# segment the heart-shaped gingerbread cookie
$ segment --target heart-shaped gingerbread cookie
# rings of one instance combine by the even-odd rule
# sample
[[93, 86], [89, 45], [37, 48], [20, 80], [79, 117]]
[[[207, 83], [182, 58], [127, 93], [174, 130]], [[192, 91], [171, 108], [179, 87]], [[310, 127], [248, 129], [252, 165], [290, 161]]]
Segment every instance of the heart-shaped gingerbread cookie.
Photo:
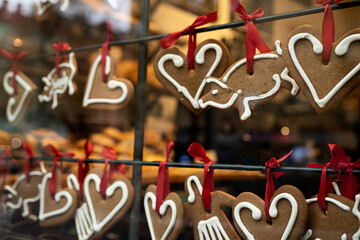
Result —
[[360, 67], [360, 57], [358, 53], [360, 49], [360, 29], [355, 29], [347, 33], [336, 42], [332, 44], [332, 47], [329, 62], [323, 65], [322, 59], [323, 47], [321, 40], [321, 33], [313, 27], [308, 25], [304, 25], [297, 28], [290, 34], [284, 45], [284, 51], [283, 56], [289, 70], [302, 91], [315, 110], [319, 113], [325, 112], [338, 103], [344, 97], [360, 84], [360, 74], [358, 74]]
[[237, 197], [233, 207], [233, 217], [236, 228], [240, 234], [244, 239], [282, 239], [280, 240], [290, 239], [299, 240], [306, 226], [307, 218], [307, 206], [306, 201], [302, 193], [296, 188], [292, 186], [286, 185], [279, 188], [275, 193], [270, 202], [269, 213], [273, 223], [268, 225], [265, 213], [265, 205], [263, 200], [253, 193], [247, 192], [242, 193]]
[[156, 211], [156, 191], [157, 187], [155, 185], [151, 185], [147, 188], [144, 199], [144, 203], [145, 213], [151, 236], [152, 240], [171, 239], [177, 239], [182, 229], [183, 223], [183, 218], [184, 214], [183, 205], [181, 199], [178, 194], [173, 192], [168, 195], [160, 207], [159, 211], [161, 216], [160, 217]]
[[197, 113], [202, 111], [198, 103], [201, 93], [205, 87], [205, 78], [211, 76], [216, 77], [220, 77], [227, 68], [229, 63], [229, 54], [225, 45], [215, 40], [210, 39], [201, 43], [196, 49], [194, 54], [195, 58], [195, 65], [194, 70], [189, 70], [186, 55], [177, 48], [162, 49], [157, 55], [154, 60], [154, 68], [155, 74], [158, 80], [192, 112]]
[[5, 91], [10, 97], [7, 104], [6, 113], [7, 120], [10, 122], [15, 122], [20, 120], [21, 116], [23, 116], [26, 111], [26, 109], [30, 103], [32, 98], [36, 92], [37, 88], [36, 86], [26, 75], [19, 71], [16, 75], [15, 79], [17, 83], [17, 93], [16, 95], [12, 83], [13, 75], [13, 71], [8, 71], [4, 76], [3, 80], [3, 84]]
[[105, 73], [107, 74], [108, 78], [106, 84], [103, 80], [101, 72], [101, 54], [98, 55], [92, 65], [89, 73], [85, 91], [83, 99], [83, 107], [87, 107], [97, 109], [101, 109], [114, 110], [119, 109], [123, 107], [130, 101], [134, 91], [133, 85], [129, 80], [115, 77], [115, 71], [116, 61], [114, 57], [109, 53], [106, 59]]

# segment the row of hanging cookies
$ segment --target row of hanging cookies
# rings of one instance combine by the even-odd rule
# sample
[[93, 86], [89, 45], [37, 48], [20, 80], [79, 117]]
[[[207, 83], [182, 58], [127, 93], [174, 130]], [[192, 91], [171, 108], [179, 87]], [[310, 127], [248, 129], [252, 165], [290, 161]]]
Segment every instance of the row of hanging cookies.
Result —
[[[357, 178], [353, 173], [353, 169], [360, 167], [360, 160], [353, 162], [339, 146], [330, 144], [331, 161], [324, 165], [309, 163], [309, 167], [322, 169], [321, 178], [318, 195], [306, 199], [300, 190], [293, 186], [285, 185], [275, 190], [273, 175], [277, 178], [284, 174], [275, 170], [290, 156], [291, 152], [280, 159], [273, 157], [265, 164], [267, 177], [265, 200], [250, 192], [244, 192], [235, 197], [222, 191], [214, 191], [214, 169], [210, 166], [214, 163], [206, 154], [205, 150], [199, 143], [192, 143], [187, 151], [190, 155], [204, 163], [204, 175], [192, 174], [185, 179], [186, 202], [183, 202], [178, 194], [170, 191], [170, 181], [167, 163], [174, 144], [170, 142], [166, 150], [166, 160], [159, 163], [157, 185], [147, 186], [143, 201], [146, 219], [152, 239], [177, 239], [186, 224], [193, 226], [194, 239], [267, 239], [360, 239], [360, 213], [358, 207], [360, 199]], [[103, 169], [91, 168], [84, 159], [90, 159], [93, 146], [87, 142], [84, 146], [85, 156], [78, 160], [78, 173], [66, 175], [66, 180], [63, 184], [58, 162], [59, 158], [71, 158], [74, 154], [60, 152], [50, 144], [44, 148], [54, 156], [52, 169], [48, 170], [43, 163], [36, 167], [35, 157], [30, 146], [25, 143], [25, 173], [19, 176], [13, 184], [4, 186], [3, 203], [7, 209], [19, 210], [22, 217], [39, 223], [40, 227], [58, 226], [74, 220], [79, 239], [88, 239], [99, 238], [120, 220], [131, 208], [134, 196], [134, 190], [129, 180], [121, 175], [125, 170], [123, 164], [115, 164], [110, 160], [116, 160], [116, 153], [110, 148], [104, 148], [102, 154], [105, 159]], [[327, 172], [330, 168], [342, 182], [340, 189], [337, 184], [332, 185], [332, 179]], [[232, 220], [224, 213], [224, 207], [231, 209]], [[1, 159], [11, 159], [11, 155], [6, 149]]]
[[[275, 41], [276, 50], [271, 51], [261, 37], [252, 20], [263, 15], [263, 9], [259, 9], [249, 16], [238, 0], [232, 0], [231, 8], [245, 21], [246, 37], [245, 42], [246, 57], [237, 61], [230, 65], [229, 58], [229, 52], [224, 44], [215, 40], [207, 40], [201, 43], [196, 48], [196, 40], [194, 31], [196, 27], [216, 20], [216, 12], [198, 18], [189, 26], [182, 31], [173, 33], [160, 40], [162, 48], [154, 60], [154, 68], [157, 79], [192, 112], [198, 113], [211, 108], [223, 109], [238, 108], [240, 120], [247, 120], [251, 115], [251, 110], [254, 105], [263, 103], [275, 97], [281, 88], [286, 88], [295, 96], [299, 91], [303, 93], [315, 110], [319, 113], [323, 113], [333, 107], [359, 85], [359, 65], [357, 50], [360, 45], [360, 29], [355, 29], [345, 34], [334, 43], [334, 20], [331, 13], [331, 7], [327, 1], [322, 33], [310, 25], [300, 26], [290, 33], [283, 42]], [[186, 31], [189, 35], [189, 43], [187, 56], [176, 47], [168, 48]], [[255, 50], [259, 50], [260, 54], [255, 54]]]

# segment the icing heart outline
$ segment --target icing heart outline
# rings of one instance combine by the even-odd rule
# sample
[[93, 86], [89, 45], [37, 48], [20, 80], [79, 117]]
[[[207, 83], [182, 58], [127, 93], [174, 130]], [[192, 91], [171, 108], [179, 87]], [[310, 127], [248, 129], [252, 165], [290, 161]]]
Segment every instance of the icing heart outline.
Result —
[[[337, 83], [333, 89], [329, 92], [321, 99], [318, 97], [317, 92], [314, 87], [311, 81], [303, 69], [296, 56], [295, 49], [295, 45], [298, 40], [302, 39], [306, 39], [310, 41], [313, 47], [313, 52], [316, 54], [321, 54], [323, 51], [323, 46], [321, 42], [315, 37], [309, 33], [298, 33], [292, 37], [289, 41], [288, 46], [290, 56], [297, 70], [301, 76], [308, 87], [312, 95], [315, 102], [320, 108], [324, 108], [326, 105], [332, 98], [349, 80], [359, 72], [360, 68], [360, 62], [347, 74]], [[360, 34], [353, 34], [346, 37], [339, 42], [335, 49], [335, 54], [338, 56], [342, 56], [346, 54], [351, 43], [355, 41], [360, 40]]]
[[[92, 91], [93, 87], [94, 80], [97, 68], [98, 68], [100, 63], [101, 63], [101, 55], [99, 54], [95, 60], [91, 67], [90, 73], [86, 87], [84, 96], [83, 101], [83, 107], [86, 107], [92, 104], [99, 103], [114, 104], [118, 104], [124, 102], [128, 96], [129, 89], [128, 89], [127, 85], [123, 82], [112, 80], [108, 80], [106, 84], [109, 89], [113, 89], [120, 88], [122, 91], [122, 95], [118, 98], [113, 99], [103, 98], [89, 98]], [[110, 72], [111, 68], [111, 60], [110, 56], [106, 56], [106, 61], [105, 72], [107, 76]]]
[[91, 218], [89, 212], [87, 203], [83, 203], [77, 210], [75, 216], [75, 225], [77, 233], [79, 240], [86, 240], [90, 238], [93, 235], [94, 231]]

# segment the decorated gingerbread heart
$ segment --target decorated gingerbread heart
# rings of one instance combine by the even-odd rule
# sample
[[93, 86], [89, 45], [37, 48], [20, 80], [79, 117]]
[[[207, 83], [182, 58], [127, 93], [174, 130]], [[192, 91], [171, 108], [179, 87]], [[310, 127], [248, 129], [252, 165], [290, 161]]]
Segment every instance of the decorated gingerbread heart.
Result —
[[114, 110], [119, 109], [123, 107], [131, 100], [134, 90], [132, 83], [129, 80], [121, 78], [116, 78], [115, 73], [116, 61], [114, 57], [109, 53], [106, 58], [105, 74], [107, 75], [107, 82], [105, 82], [102, 76], [101, 61], [101, 54], [98, 55], [92, 65], [89, 73], [84, 95], [83, 100], [82, 106], [97, 109], [103, 109]]
[[360, 29], [355, 29], [347, 33], [336, 42], [332, 44], [329, 62], [324, 64], [322, 60], [323, 46], [321, 41], [322, 37], [321, 33], [313, 27], [308, 25], [297, 27], [290, 35], [284, 44], [284, 59], [291, 74], [308, 100], [317, 112], [321, 113], [325, 112], [336, 105], [339, 101], [354, 89], [360, 82], [360, 76], [358, 73], [360, 69], [359, 59], [360, 39]]
[[6, 117], [9, 122], [15, 122], [19, 121], [26, 111], [26, 109], [29, 105], [37, 89], [36, 85], [22, 72], [18, 71], [15, 77], [17, 91], [15, 94], [13, 83], [13, 71], [8, 71], [4, 76], [3, 80], [3, 84], [5, 91], [10, 97], [7, 104], [6, 111]]
[[248, 192], [241, 193], [236, 199], [233, 206], [233, 217], [236, 228], [243, 239], [293, 239], [299, 240], [306, 226], [307, 218], [307, 205], [303, 194], [296, 188], [292, 186], [286, 185], [279, 188], [275, 193], [270, 201], [269, 213], [273, 223], [268, 223], [266, 218], [264, 201], [255, 194]]
[[211, 211], [209, 212], [204, 208], [201, 195], [202, 193], [202, 182], [203, 176], [199, 174], [195, 174], [189, 176], [186, 180], [185, 185], [185, 189], [188, 195], [188, 202], [184, 204], [185, 216], [193, 223], [194, 239], [239, 239], [239, 236], [237, 235], [235, 230], [223, 211], [223, 207], [227, 207], [231, 208], [235, 200], [234, 197], [224, 192], [218, 191], [211, 193]]
[[186, 55], [177, 48], [174, 47], [161, 50], [154, 59], [154, 68], [155, 74], [158, 80], [192, 112], [197, 113], [202, 111], [198, 103], [201, 93], [205, 87], [205, 78], [210, 76], [217, 77], [221, 76], [227, 68], [229, 63], [229, 54], [225, 45], [215, 40], [209, 39], [198, 45], [194, 53], [195, 59], [195, 66], [193, 70], [189, 70]]
[[69, 56], [68, 62], [64, 62], [60, 64], [59, 63], [60, 77], [57, 73], [56, 68], [53, 68], [46, 77], [42, 77], [42, 82], [46, 85], [44, 85], [42, 93], [38, 95], [39, 102], [52, 102], [51, 109], [55, 109], [59, 103], [59, 97], [63, 96], [67, 91], [70, 96], [74, 94], [76, 90], [76, 85], [73, 81], [75, 75], [77, 71], [77, 65], [74, 53], [70, 53]]
[[330, 193], [326, 195], [325, 199], [327, 206], [327, 211], [324, 213], [320, 208], [317, 201], [317, 195], [311, 198], [306, 200], [308, 204], [308, 230], [303, 238], [304, 240], [313, 239], [319, 239], [323, 240], [334, 239], [360, 239], [360, 214], [359, 210], [360, 194], [356, 195], [355, 202], [345, 197]]
[[165, 200], [160, 207], [159, 211], [161, 216], [156, 212], [156, 191], [157, 187], [155, 185], [151, 185], [147, 188], [144, 199], [144, 203], [145, 213], [151, 236], [152, 240], [169, 239], [177, 239], [181, 231], [183, 226], [183, 222], [184, 214], [183, 204], [179, 195], [173, 192], [168, 195]]
[[253, 105], [264, 103], [272, 99], [279, 91], [281, 87], [289, 89], [293, 96], [297, 94], [299, 89], [295, 81], [291, 78], [282, 58], [282, 51], [279, 40], [276, 43], [277, 51], [272, 53], [267, 53], [255, 55], [252, 75], [247, 72], [246, 58], [241, 59], [230, 66], [220, 78], [210, 77], [205, 79], [207, 89], [203, 91], [199, 100], [199, 105], [201, 109], [212, 107], [220, 109], [228, 109], [233, 107], [238, 108], [240, 120], [247, 120], [251, 115], [251, 109]]

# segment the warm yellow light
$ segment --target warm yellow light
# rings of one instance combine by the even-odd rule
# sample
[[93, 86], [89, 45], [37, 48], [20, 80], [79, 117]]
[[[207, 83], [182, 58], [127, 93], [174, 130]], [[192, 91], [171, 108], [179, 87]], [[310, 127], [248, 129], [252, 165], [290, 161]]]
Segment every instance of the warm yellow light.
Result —
[[22, 41], [20, 38], [15, 38], [13, 42], [14, 47], [21, 47], [23, 42]]
[[285, 127], [282, 127], [280, 131], [282, 135], [287, 136], [290, 134], [290, 130], [287, 126], [283, 126]]

